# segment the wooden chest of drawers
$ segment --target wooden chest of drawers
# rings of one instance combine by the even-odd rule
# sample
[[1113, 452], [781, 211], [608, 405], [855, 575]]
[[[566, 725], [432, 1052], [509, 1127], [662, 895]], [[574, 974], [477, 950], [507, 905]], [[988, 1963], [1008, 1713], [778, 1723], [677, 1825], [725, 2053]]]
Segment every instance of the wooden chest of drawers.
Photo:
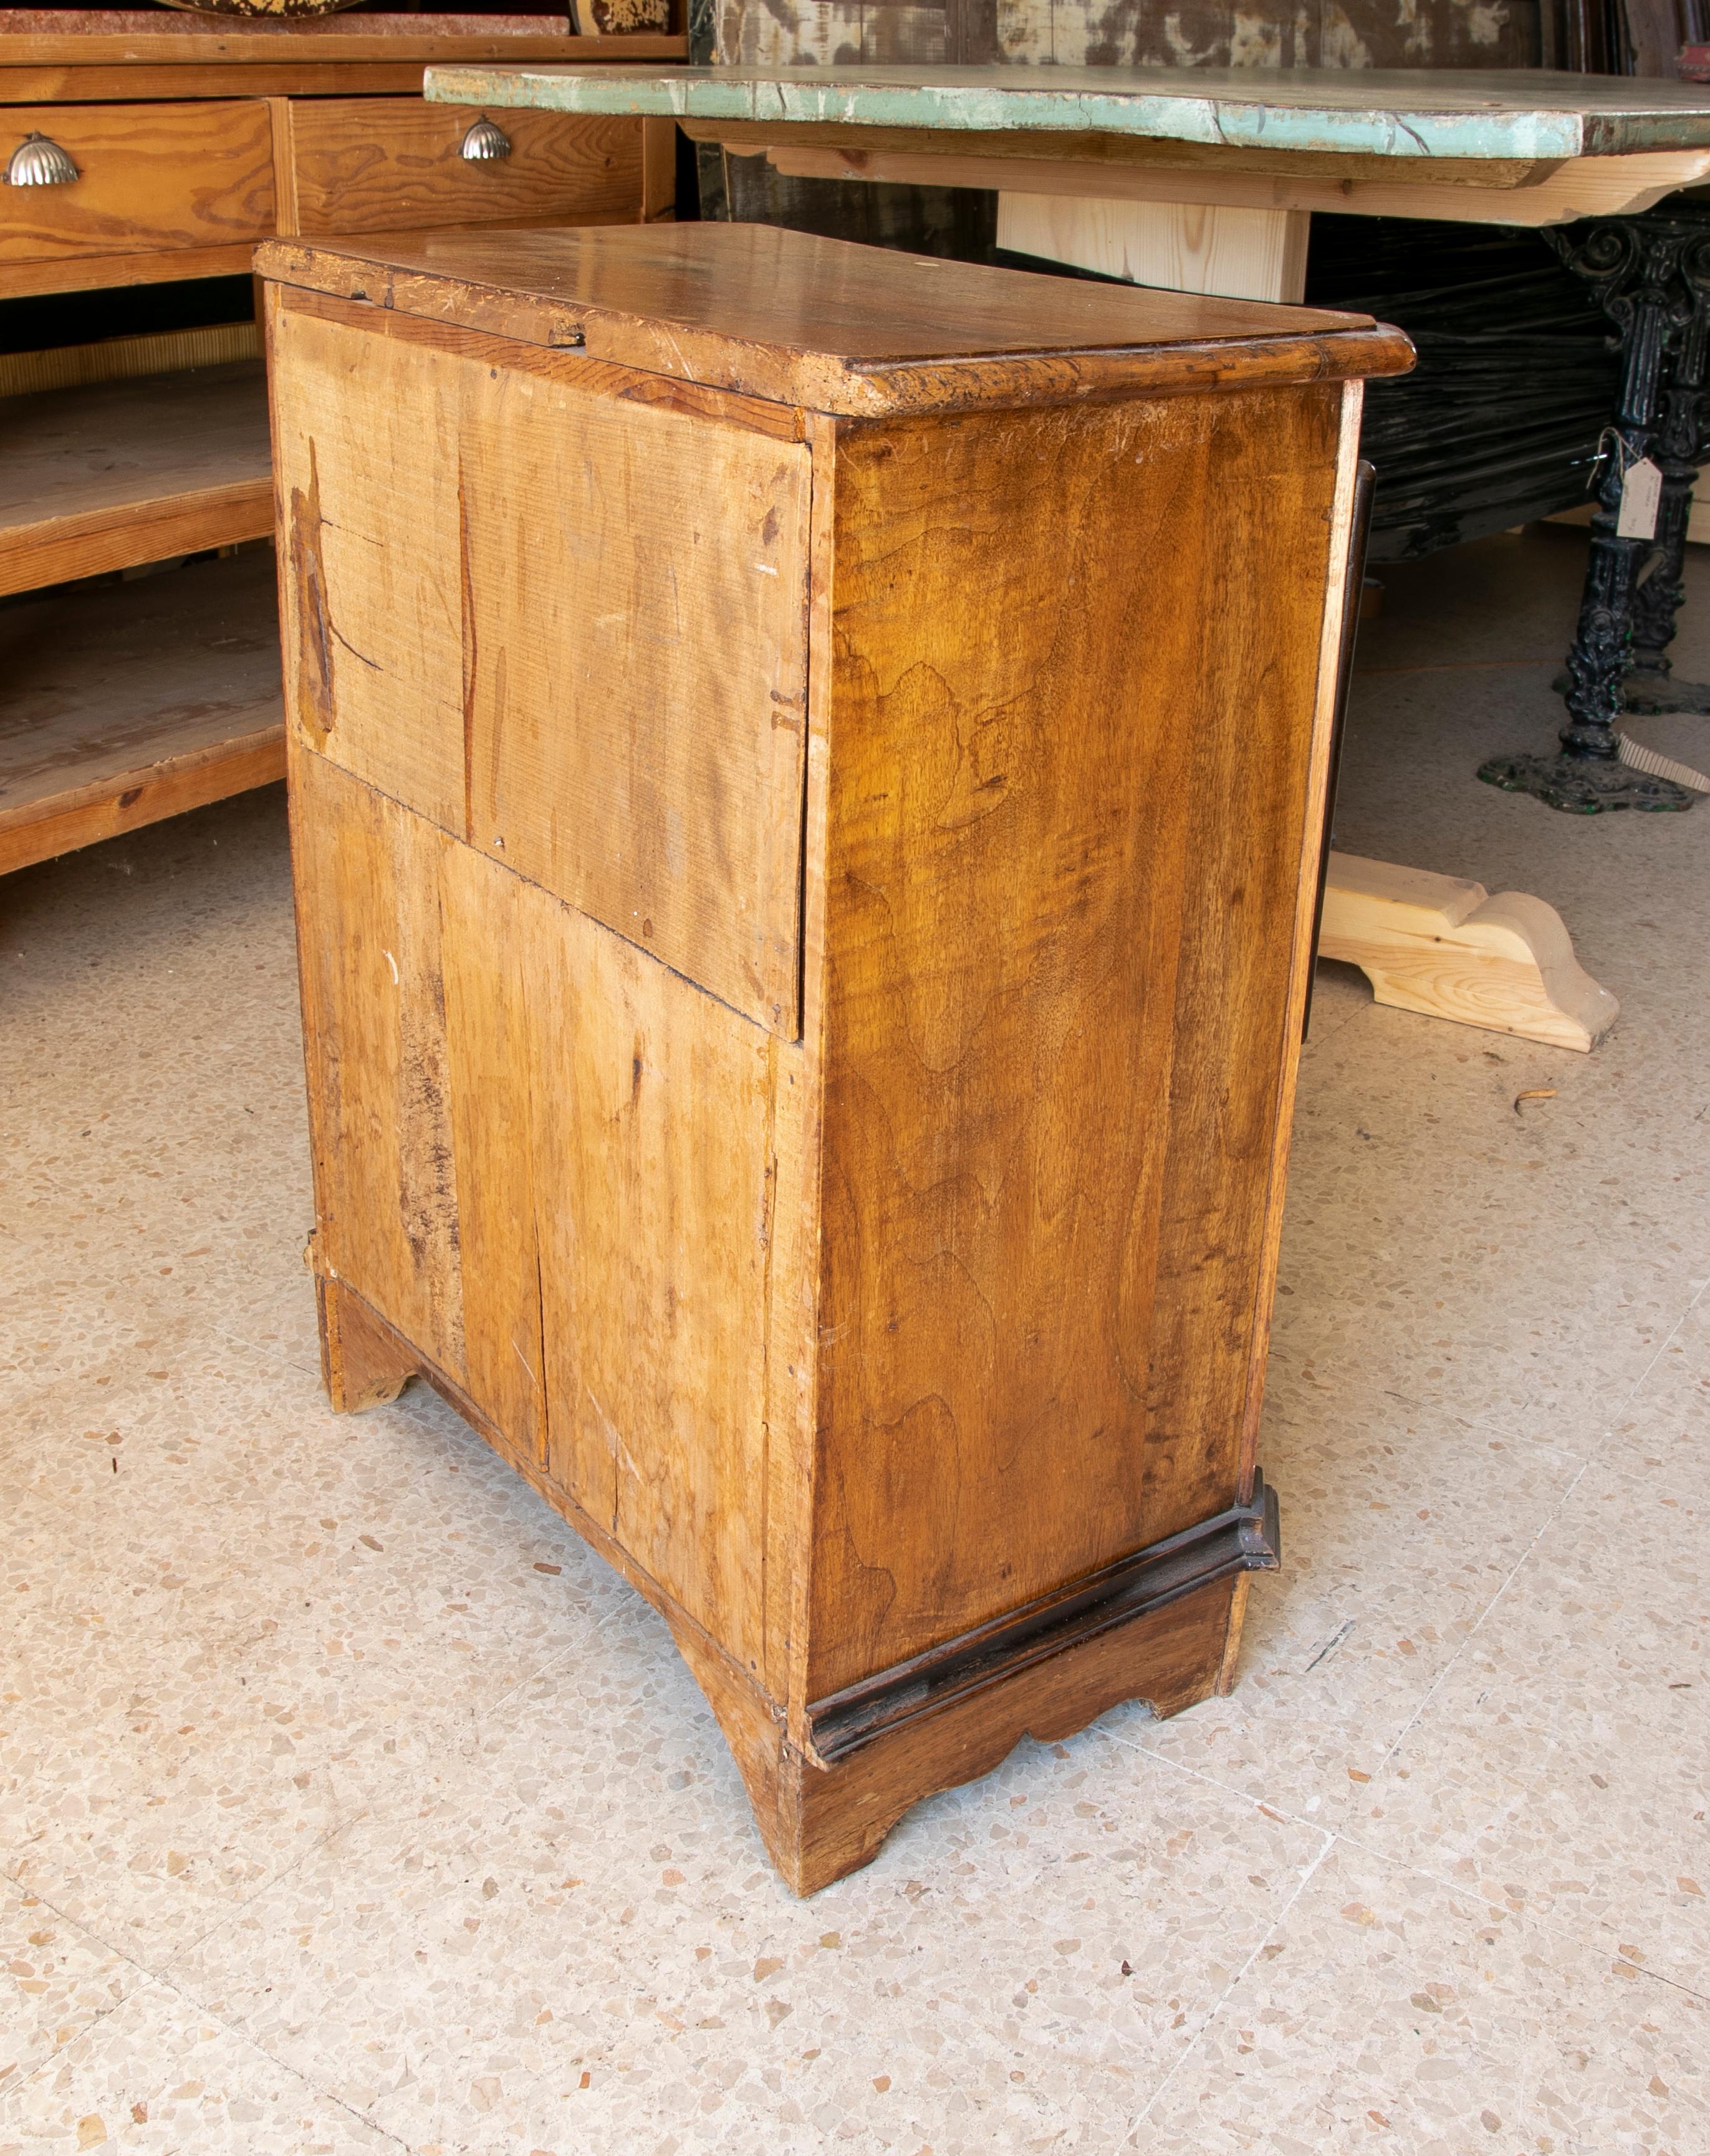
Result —
[[[647, 129], [668, 152], [670, 130], [655, 122], [526, 113], [506, 115], [502, 132], [511, 147], [502, 157], [470, 159], [461, 146], [477, 115], [406, 96], [244, 100], [0, 108], [13, 146], [35, 133], [61, 147], [77, 169], [74, 183], [8, 188], [0, 196], [0, 297], [245, 269], [254, 242], [276, 234], [634, 218], [644, 204], [650, 175], [643, 149]], [[655, 158], [653, 213], [670, 208], [669, 167]]]
[[[247, 273], [256, 242], [275, 234], [657, 219], [672, 213], [675, 134], [670, 122], [509, 113], [480, 157], [466, 154], [478, 112], [426, 104], [419, 93], [426, 59], [678, 57], [680, 38], [573, 38], [547, 19], [366, 16], [218, 24], [193, 15], [112, 12], [23, 17], [0, 9], [0, 170], [35, 137], [34, 184], [0, 184], [0, 328], [6, 302]], [[105, 337], [68, 351], [0, 351], [0, 597], [261, 539], [273, 531], [273, 502], [259, 335], [252, 323], [227, 321], [171, 337]], [[147, 708], [123, 709], [119, 658], [131, 634], [116, 616], [111, 649], [88, 593], [0, 615], [0, 873], [282, 775], [284, 737], [277, 706], [259, 726], [254, 681], [233, 686], [225, 656], [235, 619], [250, 638], [273, 634], [266, 583], [234, 562], [200, 572], [175, 669], [163, 631], [146, 670]], [[228, 684], [230, 731], [221, 754], [216, 681]]]
[[728, 1736], [776, 1862], [801, 1892], [866, 1861], [910, 1803], [1133, 1696], [1170, 1713], [1230, 1681], [1248, 1572], [1276, 1562], [1276, 1514], [1253, 1458], [1321, 827], [1362, 376], [1406, 366], [1406, 340], [1358, 318], [1035, 280], [753, 228], [700, 225], [264, 249], [280, 506], [290, 771], [326, 1381], [336, 1405], [360, 1408], [422, 1373], [662, 1611]]

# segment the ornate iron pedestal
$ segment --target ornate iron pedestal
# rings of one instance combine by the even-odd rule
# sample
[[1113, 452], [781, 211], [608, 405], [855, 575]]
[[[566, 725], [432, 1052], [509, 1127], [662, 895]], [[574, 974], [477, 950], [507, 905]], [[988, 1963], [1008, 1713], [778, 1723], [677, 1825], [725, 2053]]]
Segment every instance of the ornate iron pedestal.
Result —
[[[1584, 279], [1620, 333], [1624, 368], [1619, 414], [1608, 431], [1579, 618], [1563, 686], [1569, 720], [1559, 754], [1494, 757], [1477, 774], [1488, 783], [1533, 794], [1558, 809], [1582, 814], [1626, 807], [1656, 812], [1687, 809], [1697, 796], [1671, 782], [1637, 772], [1620, 762], [1616, 724], [1625, 710], [1710, 711], [1710, 687], [1673, 682], [1667, 650], [1684, 594], [1681, 572], [1702, 425], [1710, 321], [1710, 211], [1680, 203], [1663, 210], [1603, 218], [1542, 234], [1568, 266]], [[1661, 504], [1654, 536], [1624, 539], [1617, 531], [1625, 470], [1648, 456], [1661, 471]]]

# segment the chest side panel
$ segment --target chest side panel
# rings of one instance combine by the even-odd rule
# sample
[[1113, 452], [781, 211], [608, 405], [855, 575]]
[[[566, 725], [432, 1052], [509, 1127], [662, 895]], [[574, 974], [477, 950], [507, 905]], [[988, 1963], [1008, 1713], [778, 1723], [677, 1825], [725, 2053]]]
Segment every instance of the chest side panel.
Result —
[[807, 670], [808, 450], [721, 418], [646, 402], [648, 379], [468, 335], [459, 350], [285, 308], [275, 315], [276, 424], [282, 511], [292, 534], [286, 631], [295, 725], [308, 745], [625, 937], [776, 1034], [799, 1029], [799, 897]]
[[663, 1592], [747, 1662], [762, 1657], [763, 1514], [749, 1497], [765, 1483], [766, 1292], [774, 1192], [773, 1092], [789, 1048], [595, 922], [297, 742], [290, 748], [293, 824], [321, 1261], [466, 1392], [546, 1481], [619, 1545]]
[[824, 1215], [809, 1697], [822, 1697], [1217, 1512], [1233, 1501], [1261, 1286], [1294, 947], [1335, 484], [1340, 390], [1331, 387], [854, 430], [838, 459], [824, 988]]

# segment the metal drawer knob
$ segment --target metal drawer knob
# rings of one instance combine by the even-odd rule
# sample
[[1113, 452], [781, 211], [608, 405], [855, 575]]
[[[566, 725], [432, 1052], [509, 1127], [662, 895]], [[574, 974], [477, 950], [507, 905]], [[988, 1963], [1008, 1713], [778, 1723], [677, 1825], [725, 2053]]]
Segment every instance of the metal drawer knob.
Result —
[[502, 159], [510, 157], [513, 147], [511, 139], [496, 123], [484, 116], [470, 126], [462, 139], [460, 153], [464, 160], [473, 162]]
[[31, 131], [13, 152], [5, 169], [6, 180], [14, 186], [51, 186], [69, 184], [79, 178], [79, 171], [69, 152], [39, 131]]

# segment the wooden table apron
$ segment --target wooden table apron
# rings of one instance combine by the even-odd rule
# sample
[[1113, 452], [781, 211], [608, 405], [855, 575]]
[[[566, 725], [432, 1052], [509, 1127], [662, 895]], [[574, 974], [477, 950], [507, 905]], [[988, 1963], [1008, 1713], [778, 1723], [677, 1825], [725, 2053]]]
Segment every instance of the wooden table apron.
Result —
[[[768, 159], [789, 175], [995, 189], [1003, 247], [1167, 289], [1298, 304], [1303, 293], [1309, 220], [1314, 210], [1543, 227], [1599, 213], [1644, 210], [1710, 174], [1710, 93], [1693, 85], [1533, 73], [870, 68], [778, 69], [440, 66], [427, 74], [430, 101], [672, 116], [693, 138]], [[1363, 968], [1380, 1002], [1585, 1050], [1619, 1014], [1616, 1000], [1579, 969], [1562, 921], [1542, 900], [1439, 875], [1332, 854], [1321, 949]]]

